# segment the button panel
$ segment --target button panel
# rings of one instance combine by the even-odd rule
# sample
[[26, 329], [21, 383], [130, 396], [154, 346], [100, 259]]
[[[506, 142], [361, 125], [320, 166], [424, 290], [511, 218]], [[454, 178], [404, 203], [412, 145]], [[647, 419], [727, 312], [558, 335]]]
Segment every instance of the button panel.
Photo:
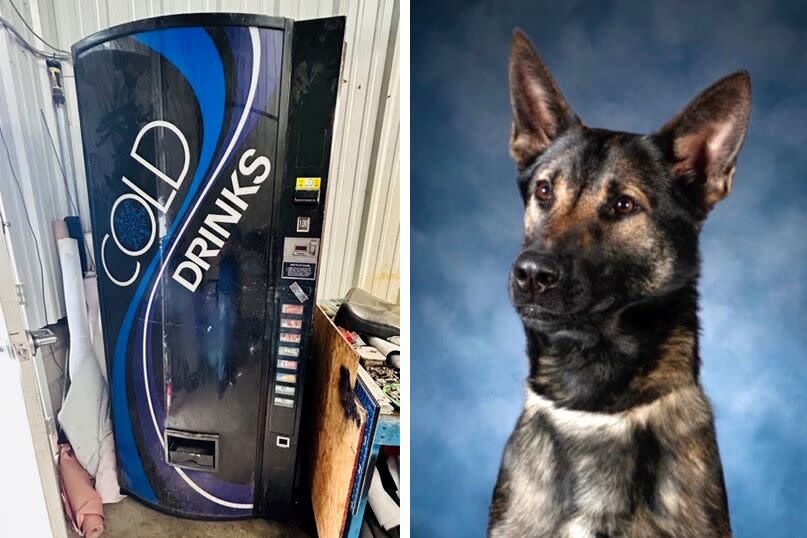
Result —
[[[279, 421], [278, 425], [287, 419], [280, 418], [290, 413], [284, 409], [293, 409], [296, 403], [297, 389], [297, 373], [300, 367], [302, 335], [306, 329], [308, 322], [304, 320], [308, 304], [301, 301], [293, 286], [298, 283], [282, 283], [280, 289], [280, 320], [276, 348], [274, 394], [272, 401], [273, 405], [278, 409], [273, 419]], [[312, 245], [298, 240], [297, 246], [305, 245], [304, 249], [307, 255], [311, 255]], [[315, 253], [318, 246], [317, 241], [313, 248]]]

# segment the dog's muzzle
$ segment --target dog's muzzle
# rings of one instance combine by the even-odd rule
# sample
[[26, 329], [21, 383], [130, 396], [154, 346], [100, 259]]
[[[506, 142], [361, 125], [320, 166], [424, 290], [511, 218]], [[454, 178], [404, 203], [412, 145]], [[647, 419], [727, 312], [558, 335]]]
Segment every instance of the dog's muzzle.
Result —
[[521, 253], [514, 263], [512, 270], [512, 282], [514, 290], [520, 300], [516, 303], [531, 303], [539, 301], [542, 296], [561, 285], [564, 274], [562, 266], [554, 257], [531, 250], [527, 250]]
[[524, 318], [555, 320], [578, 316], [591, 306], [591, 293], [589, 280], [578, 267], [576, 271], [572, 258], [562, 258], [552, 253], [530, 248], [521, 252], [514, 262], [510, 277], [510, 287], [511, 301]]

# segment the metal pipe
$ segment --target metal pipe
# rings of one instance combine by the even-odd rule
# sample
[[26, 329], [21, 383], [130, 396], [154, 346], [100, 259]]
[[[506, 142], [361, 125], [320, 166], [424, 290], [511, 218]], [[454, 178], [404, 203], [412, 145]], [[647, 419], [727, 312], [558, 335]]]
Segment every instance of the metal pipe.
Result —
[[63, 165], [64, 171], [67, 176], [67, 182], [70, 198], [75, 205], [74, 210], [76, 215], [80, 216], [78, 192], [72, 149], [69, 139], [66, 116], [65, 103], [59, 104], [54, 102], [54, 108], [58, 130], [57, 132], [61, 158]]
[[46, 63], [53, 101], [54, 113], [56, 119], [60, 158], [67, 185], [69, 198], [72, 208], [76, 215], [80, 217], [80, 211], [73, 152], [68, 130], [61, 61], [54, 59], [49, 59]]

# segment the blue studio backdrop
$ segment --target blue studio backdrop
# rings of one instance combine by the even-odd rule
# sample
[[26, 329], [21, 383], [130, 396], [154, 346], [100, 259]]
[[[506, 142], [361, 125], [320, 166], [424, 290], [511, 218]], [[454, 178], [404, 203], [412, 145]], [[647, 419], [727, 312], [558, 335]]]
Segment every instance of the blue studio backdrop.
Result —
[[737, 537], [802, 536], [807, 525], [807, 359], [807, 263], [807, 54], [807, 19], [797, 2], [566, 2], [504, 0], [493, 2], [415, 2], [412, 8], [411, 194], [412, 324], [412, 536], [483, 536], [502, 449], [521, 408], [527, 367], [523, 329], [508, 300], [507, 276], [521, 240], [522, 207], [516, 184], [516, 169], [507, 152], [510, 127], [507, 63], [513, 27], [521, 27], [530, 35], [572, 107], [587, 125], [634, 132], [653, 132], [711, 82], [742, 67], [750, 71], [754, 90], [751, 120], [731, 195], [711, 213], [702, 235], [701, 322], [702, 381], [714, 407], [734, 532]]

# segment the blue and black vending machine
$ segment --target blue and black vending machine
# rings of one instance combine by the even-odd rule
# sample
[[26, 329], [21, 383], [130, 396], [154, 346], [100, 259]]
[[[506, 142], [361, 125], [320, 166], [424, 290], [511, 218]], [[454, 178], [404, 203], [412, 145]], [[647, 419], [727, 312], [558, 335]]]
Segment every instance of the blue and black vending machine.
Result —
[[301, 21], [241, 14], [196, 14], [154, 18], [113, 27], [78, 42], [72, 49], [87, 178], [120, 484], [124, 492], [155, 508], [181, 516], [211, 519], [285, 516], [293, 502], [298, 476], [298, 437], [316, 283], [337, 91], [339, 85], [345, 22], [343, 17]]

